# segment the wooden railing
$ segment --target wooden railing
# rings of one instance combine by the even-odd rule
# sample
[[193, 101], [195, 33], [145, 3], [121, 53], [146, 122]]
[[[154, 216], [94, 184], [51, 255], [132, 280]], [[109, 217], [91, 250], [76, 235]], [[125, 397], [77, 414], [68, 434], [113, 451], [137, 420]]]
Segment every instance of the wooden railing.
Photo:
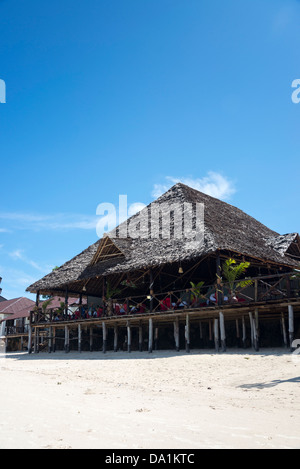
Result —
[[200, 295], [195, 295], [193, 288], [174, 290], [166, 292], [135, 296], [117, 299], [102, 301], [101, 305], [79, 305], [75, 313], [62, 311], [57, 308], [48, 308], [46, 312], [39, 308], [31, 312], [31, 323], [35, 324], [62, 321], [76, 321], [84, 319], [91, 319], [116, 316], [126, 316], [179, 311], [183, 309], [200, 309], [215, 306], [250, 304], [295, 298], [300, 297], [300, 276], [289, 273], [250, 278], [246, 278], [248, 285], [238, 288], [234, 291], [229, 283], [224, 283], [203, 286]]
[[8, 336], [10, 335], [27, 334], [29, 330], [29, 325], [23, 325], [21, 326], [6, 326], [5, 329], [5, 335]]

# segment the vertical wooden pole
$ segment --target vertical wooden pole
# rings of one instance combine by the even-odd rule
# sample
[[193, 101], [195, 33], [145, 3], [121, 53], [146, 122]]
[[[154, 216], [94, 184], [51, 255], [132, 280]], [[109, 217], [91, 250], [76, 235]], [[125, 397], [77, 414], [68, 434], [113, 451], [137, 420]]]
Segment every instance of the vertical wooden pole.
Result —
[[118, 348], [118, 326], [116, 325], [114, 325], [114, 352], [117, 352]]
[[214, 334], [215, 348], [218, 353], [219, 351], [219, 335], [218, 320], [216, 317], [214, 320]]
[[187, 353], [190, 353], [190, 319], [189, 314], [186, 314], [186, 319], [185, 332], [186, 350]]
[[139, 326], [139, 351], [141, 352], [143, 349], [143, 335], [142, 324], [140, 321]]
[[199, 333], [201, 344], [203, 339], [203, 334], [202, 321], [199, 321]]
[[34, 353], [39, 353], [39, 328], [37, 327], [35, 328], [34, 341]]
[[50, 325], [49, 330], [48, 345], [48, 352], [51, 353], [52, 349], [52, 329], [53, 329]]
[[152, 313], [153, 307], [153, 285], [154, 281], [153, 280], [153, 273], [151, 269], [150, 272], [150, 313]]
[[149, 335], [148, 348], [148, 352], [151, 353], [152, 353], [153, 347], [153, 319], [151, 318], [149, 318]]
[[254, 299], [256, 303], [258, 300], [258, 281], [259, 280], [255, 279], [254, 284]]
[[107, 339], [107, 334], [106, 325], [105, 321], [102, 321], [102, 325], [103, 339], [103, 353], [106, 353]]
[[65, 352], [68, 353], [69, 351], [69, 329], [67, 325], [65, 327]]
[[218, 251], [217, 254], [216, 263], [217, 281], [217, 293], [216, 291], [217, 298], [217, 303], [218, 305], [222, 305], [223, 301], [223, 295], [220, 290], [222, 289], [221, 283], [221, 279], [220, 278], [222, 273], [220, 255]]
[[69, 340], [68, 334], [69, 330], [68, 331], [68, 326], [65, 326], [65, 350], [66, 354], [68, 352]]
[[81, 344], [82, 336], [81, 325], [79, 322], [78, 327], [78, 350], [80, 354], [81, 352]]
[[155, 327], [154, 336], [154, 349], [157, 350], [158, 348], [158, 327]]
[[[39, 328], [35, 327], [34, 332], [34, 353], [38, 353], [38, 329]], [[38, 306], [39, 308], [39, 299], [40, 295], [39, 294], [39, 289], [36, 294], [36, 303], [37, 313], [37, 317], [39, 317]]]
[[288, 347], [287, 336], [285, 321], [284, 314], [282, 311], [281, 316], [281, 322], [283, 338], [284, 346], [287, 347]]
[[180, 350], [179, 343], [179, 320], [178, 315], [175, 319], [174, 324], [174, 331], [175, 347], [176, 351], [178, 351]]
[[32, 326], [30, 322], [28, 329], [28, 354], [31, 354], [32, 352]]
[[90, 352], [94, 351], [93, 350], [93, 329], [92, 324], [90, 328], [89, 339], [89, 344]]
[[209, 341], [212, 341], [212, 320], [209, 320], [208, 325], [209, 323]]
[[292, 345], [294, 334], [294, 318], [293, 307], [292, 305], [288, 305], [288, 321], [289, 339], [289, 343], [291, 351], [292, 351]]
[[52, 348], [53, 354], [56, 350], [56, 329], [57, 328], [53, 327], [53, 333], [52, 344]]
[[239, 328], [239, 322], [238, 317], [235, 321], [236, 327], [236, 332], [237, 342], [237, 346], [239, 346], [240, 333]]
[[65, 294], [65, 320], [68, 319], [68, 289], [66, 289]]
[[130, 354], [131, 351], [131, 328], [130, 323], [131, 322], [127, 321], [127, 349]]
[[251, 344], [254, 349], [254, 327], [252, 314], [253, 313], [249, 312], [250, 325], [251, 335], [250, 333], [251, 339]]
[[225, 352], [226, 350], [226, 338], [225, 329], [224, 316], [222, 312], [219, 312], [220, 328], [220, 333], [221, 343], [222, 351]]
[[258, 310], [256, 307], [255, 312], [255, 316], [253, 320], [254, 330], [254, 346], [256, 351], [260, 350], [259, 349], [259, 321], [258, 314]]
[[242, 337], [243, 347], [246, 348], [246, 328], [245, 321], [245, 317], [243, 314], [242, 319]]

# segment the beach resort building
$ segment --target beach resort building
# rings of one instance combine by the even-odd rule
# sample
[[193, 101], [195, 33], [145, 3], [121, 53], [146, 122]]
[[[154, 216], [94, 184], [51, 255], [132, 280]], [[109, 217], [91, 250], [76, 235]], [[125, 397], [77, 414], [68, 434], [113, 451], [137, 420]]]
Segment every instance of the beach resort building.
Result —
[[[299, 289], [300, 241], [298, 233], [278, 234], [238, 208], [182, 184], [178, 183], [156, 200], [60, 267], [28, 287], [27, 291], [36, 294], [36, 306], [31, 310], [28, 344], [28, 350], [38, 352], [41, 334], [46, 337], [49, 352], [59, 349], [94, 350], [152, 350], [156, 348], [194, 349], [211, 347], [225, 351], [227, 347], [259, 347], [284, 345], [290, 348], [299, 333], [300, 307]], [[59, 296], [64, 299], [60, 306], [43, 308], [40, 302], [41, 295]], [[70, 296], [78, 301], [73, 312], [69, 310]]]

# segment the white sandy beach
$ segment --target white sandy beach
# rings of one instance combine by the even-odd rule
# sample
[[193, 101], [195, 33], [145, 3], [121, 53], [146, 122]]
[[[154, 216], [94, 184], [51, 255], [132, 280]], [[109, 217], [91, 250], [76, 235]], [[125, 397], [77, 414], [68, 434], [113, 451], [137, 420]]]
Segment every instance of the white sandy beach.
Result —
[[294, 356], [284, 349], [266, 349], [259, 352], [248, 350], [233, 350], [218, 354], [211, 351], [191, 351], [191, 353], [167, 351], [145, 352], [108, 352], [104, 354], [100, 352], [42, 353], [29, 355], [25, 353], [10, 354], [0, 359], [0, 395], [1, 399], [0, 420], [0, 449], [79, 448], [129, 449], [266, 448], [300, 448], [300, 355]]

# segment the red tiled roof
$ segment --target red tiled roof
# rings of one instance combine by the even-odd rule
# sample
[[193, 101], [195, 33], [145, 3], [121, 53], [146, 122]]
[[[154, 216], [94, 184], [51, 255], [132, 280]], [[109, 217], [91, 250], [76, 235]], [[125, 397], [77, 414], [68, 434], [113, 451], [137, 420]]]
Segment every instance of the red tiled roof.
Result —
[[24, 310], [27, 310], [29, 316], [29, 311], [32, 309], [35, 304], [35, 302], [25, 297], [20, 297], [10, 300], [6, 300], [1, 302], [0, 305], [0, 314], [16, 315], [22, 312], [22, 316], [24, 314]]

